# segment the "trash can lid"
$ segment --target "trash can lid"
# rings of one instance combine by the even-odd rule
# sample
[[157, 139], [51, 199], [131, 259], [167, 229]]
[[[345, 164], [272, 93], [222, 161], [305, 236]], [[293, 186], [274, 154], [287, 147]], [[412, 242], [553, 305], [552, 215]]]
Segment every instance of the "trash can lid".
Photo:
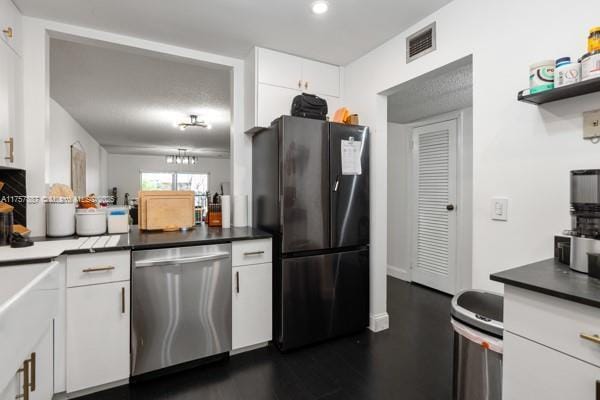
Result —
[[451, 311], [452, 317], [461, 322], [489, 334], [502, 338], [503, 336], [503, 296], [496, 293], [478, 290], [466, 290], [460, 292], [453, 298]]

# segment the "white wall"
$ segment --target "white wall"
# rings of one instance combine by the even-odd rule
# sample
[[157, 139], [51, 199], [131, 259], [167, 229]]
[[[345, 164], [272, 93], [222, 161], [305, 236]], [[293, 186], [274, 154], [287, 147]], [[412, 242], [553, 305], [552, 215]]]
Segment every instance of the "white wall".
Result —
[[410, 125], [391, 123], [388, 126], [388, 233], [388, 249], [387, 261], [389, 274], [397, 278], [410, 281], [410, 275], [412, 223], [410, 213], [410, 196], [411, 152], [409, 145], [409, 141], [412, 130]]
[[[49, 93], [49, 37], [76, 36], [85, 39], [103, 41], [164, 54], [223, 65], [231, 68], [232, 84], [231, 177], [233, 194], [245, 194], [251, 196], [251, 140], [244, 132], [244, 64], [243, 60], [142, 39], [58, 22], [24, 16], [23, 20], [24, 114], [30, 117], [24, 120], [25, 143], [27, 150], [25, 165], [28, 172], [27, 177], [28, 192], [32, 195], [44, 195], [50, 172], [49, 158], [39, 155], [48, 150], [50, 140], [49, 115], [50, 102]], [[33, 236], [45, 235], [45, 209], [42, 204], [28, 204], [28, 226], [32, 231]]]
[[102, 161], [106, 154], [105, 149], [82, 127], [72, 117], [62, 106], [50, 98], [49, 127], [49, 142], [48, 163], [49, 167], [47, 184], [61, 183], [71, 186], [71, 145], [78, 142], [82, 145], [86, 155], [86, 194], [93, 193], [99, 195], [106, 195], [106, 182], [102, 182], [102, 178], [106, 175], [106, 163]]
[[209, 189], [211, 193], [220, 192], [220, 184], [226, 182], [231, 182], [230, 167], [231, 164], [229, 159], [216, 158], [199, 158], [198, 164], [192, 165], [169, 165], [165, 163], [165, 158], [161, 156], [108, 154], [108, 188], [118, 187], [118, 191], [119, 201], [121, 202], [125, 193], [129, 193], [133, 197], [137, 197], [137, 194], [140, 189], [140, 172], [184, 172], [209, 173]]
[[[347, 66], [345, 78], [346, 102], [351, 109], [359, 113], [362, 121], [374, 128], [372, 154], [373, 189], [379, 194], [372, 201], [372, 242], [385, 241], [387, 213], [385, 188], [387, 161], [387, 132], [386, 99], [380, 94], [393, 87], [463, 57], [473, 54], [474, 97], [473, 118], [474, 142], [473, 287], [501, 290], [501, 286], [488, 280], [491, 273], [552, 256], [552, 235], [570, 226], [569, 213], [569, 170], [579, 168], [600, 168], [599, 148], [582, 140], [582, 112], [600, 107], [600, 95], [596, 94], [539, 107], [516, 102], [517, 92], [528, 85], [528, 65], [535, 61], [569, 55], [575, 58], [584, 53], [588, 28], [597, 25], [597, 15], [584, 10], [597, 9], [597, 0], [579, 0], [576, 7], [566, 7], [561, 2], [509, 0], [501, 2], [470, 0], [456, 0], [363, 57]], [[405, 61], [405, 37], [433, 21], [437, 22], [437, 51], [407, 65]], [[385, 262], [377, 257], [371, 276], [372, 313], [385, 313]], [[490, 199], [494, 196], [510, 197], [509, 222], [490, 221]]]

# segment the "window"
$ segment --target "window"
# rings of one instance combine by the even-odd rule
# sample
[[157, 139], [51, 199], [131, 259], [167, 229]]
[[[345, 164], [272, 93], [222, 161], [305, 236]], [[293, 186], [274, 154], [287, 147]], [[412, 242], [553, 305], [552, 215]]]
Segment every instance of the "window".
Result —
[[173, 190], [173, 181], [174, 173], [141, 173], [141, 190]]
[[143, 172], [140, 174], [141, 186], [141, 190], [172, 190], [193, 191], [197, 194], [205, 194], [208, 190], [208, 174], [188, 173], [160, 172]]

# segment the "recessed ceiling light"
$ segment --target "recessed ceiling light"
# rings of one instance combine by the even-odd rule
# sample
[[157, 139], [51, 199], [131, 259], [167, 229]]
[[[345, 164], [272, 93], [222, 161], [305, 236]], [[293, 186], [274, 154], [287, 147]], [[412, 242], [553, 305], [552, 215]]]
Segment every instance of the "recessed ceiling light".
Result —
[[312, 11], [313, 13], [318, 15], [323, 14], [327, 12], [329, 8], [328, 2], [323, 0], [319, 0], [312, 3]]

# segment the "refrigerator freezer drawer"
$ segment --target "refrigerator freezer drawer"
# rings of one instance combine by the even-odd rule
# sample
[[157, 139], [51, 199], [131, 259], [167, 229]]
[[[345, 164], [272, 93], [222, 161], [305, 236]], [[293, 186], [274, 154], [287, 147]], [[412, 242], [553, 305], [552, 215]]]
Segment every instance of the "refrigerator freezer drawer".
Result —
[[354, 251], [305, 257], [283, 259], [281, 266], [281, 291], [282, 300], [277, 340], [281, 350], [287, 350], [334, 337], [359, 331], [368, 325], [369, 305], [369, 251], [367, 249]]

